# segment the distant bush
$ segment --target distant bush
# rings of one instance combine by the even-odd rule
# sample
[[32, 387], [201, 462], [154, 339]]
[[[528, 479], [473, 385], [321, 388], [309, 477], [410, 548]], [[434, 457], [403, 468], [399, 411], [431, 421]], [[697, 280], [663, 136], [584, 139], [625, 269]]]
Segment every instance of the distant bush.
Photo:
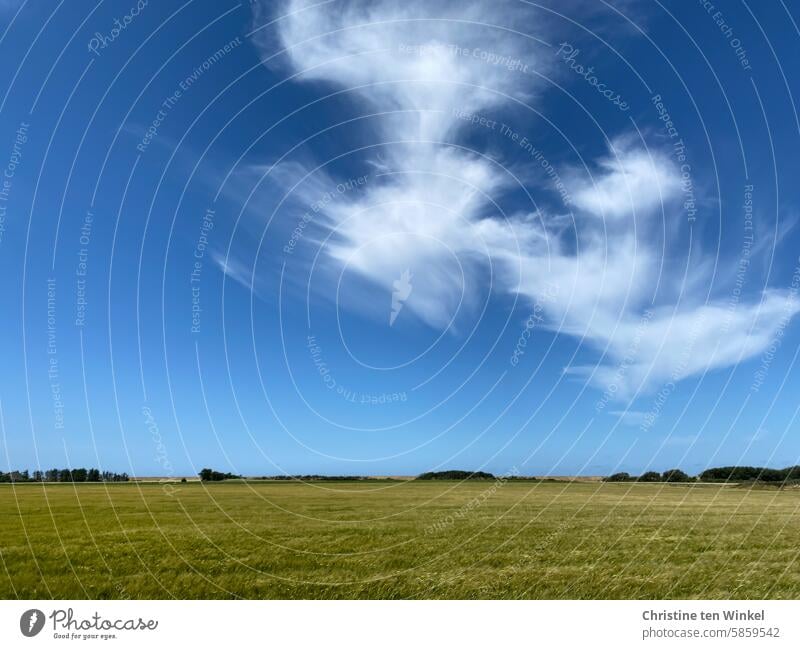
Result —
[[493, 474], [481, 471], [475, 472], [455, 470], [449, 470], [450, 471], [426, 472], [421, 474], [416, 478], [419, 480], [464, 480], [471, 479], [494, 480], [495, 476]]
[[603, 481], [612, 482], [622, 482], [634, 480], [630, 474], [626, 472], [619, 472], [603, 478]]
[[661, 476], [661, 480], [664, 482], [689, 482], [695, 480], [693, 478], [681, 470], [679, 469], [672, 469], [664, 472]]
[[653, 471], [648, 471], [635, 479], [640, 482], [660, 482], [662, 478], [660, 473]]
[[241, 476], [230, 473], [224, 473], [207, 468], [203, 468], [198, 474], [202, 482], [203, 481], [218, 481], [241, 478]]

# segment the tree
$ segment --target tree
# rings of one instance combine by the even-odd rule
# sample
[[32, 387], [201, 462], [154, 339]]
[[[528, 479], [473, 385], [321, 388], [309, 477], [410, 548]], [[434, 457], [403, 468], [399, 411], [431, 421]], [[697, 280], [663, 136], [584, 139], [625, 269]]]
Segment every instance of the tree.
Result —
[[632, 480], [630, 474], [626, 472], [619, 472], [604, 478], [604, 481], [615, 482], [620, 482]]
[[638, 479], [638, 481], [643, 482], [657, 482], [661, 481], [661, 474], [655, 471], [648, 471], [641, 475]]
[[783, 480], [787, 481], [794, 480], [800, 480], [800, 466], [793, 466], [783, 469], [782, 472], [784, 475]]
[[661, 477], [662, 481], [667, 482], [687, 482], [692, 481], [691, 477], [680, 469], [671, 469], [663, 473]]
[[234, 479], [241, 478], [241, 476], [230, 473], [224, 473], [207, 468], [203, 468], [198, 474], [202, 482], [203, 481], [220, 481], [228, 479]]
[[93, 468], [88, 470], [86, 480], [90, 482], [100, 482], [100, 473], [98, 469]]

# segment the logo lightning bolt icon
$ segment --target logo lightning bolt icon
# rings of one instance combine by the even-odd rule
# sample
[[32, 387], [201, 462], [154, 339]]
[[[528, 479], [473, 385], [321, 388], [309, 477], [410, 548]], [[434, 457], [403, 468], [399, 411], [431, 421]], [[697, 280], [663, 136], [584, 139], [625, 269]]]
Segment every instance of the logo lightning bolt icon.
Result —
[[391, 327], [402, 309], [405, 302], [411, 294], [413, 288], [411, 282], [412, 275], [408, 269], [401, 274], [400, 278], [393, 282], [393, 287], [391, 309], [389, 323]]
[[43, 612], [38, 609], [29, 609], [21, 614], [19, 621], [20, 632], [26, 637], [33, 637], [40, 633], [44, 626], [45, 622], [45, 617]]

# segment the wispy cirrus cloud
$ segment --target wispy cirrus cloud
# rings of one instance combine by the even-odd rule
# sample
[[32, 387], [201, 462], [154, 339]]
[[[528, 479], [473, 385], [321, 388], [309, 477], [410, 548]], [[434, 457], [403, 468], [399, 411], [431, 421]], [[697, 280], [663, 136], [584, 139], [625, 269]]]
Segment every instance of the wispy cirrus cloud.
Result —
[[[799, 307], [787, 292], [767, 290], [731, 307], [723, 297], [708, 299], [709, 272], [702, 251], [696, 247], [692, 282], [679, 282], [661, 273], [661, 260], [670, 242], [659, 239], [681, 229], [681, 172], [668, 155], [624, 134], [609, 143], [607, 153], [586, 168], [562, 170], [571, 200], [570, 209], [500, 216], [491, 198], [513, 190], [515, 178], [503, 165], [480, 152], [456, 146], [466, 125], [453, 109], [477, 113], [503, 109], [519, 99], [534, 103], [541, 88], [537, 78], [493, 61], [523, 61], [544, 76], [550, 71], [540, 43], [495, 27], [515, 22], [508, 5], [430, 3], [340, 2], [312, 6], [295, 0], [283, 5], [273, 29], [258, 33], [257, 39], [266, 54], [286, 47], [283, 62], [301, 82], [321, 82], [348, 89], [375, 113], [381, 113], [376, 140], [382, 142], [380, 161], [371, 160], [380, 173], [363, 191], [346, 195], [327, 207], [319, 224], [329, 235], [322, 251], [334, 269], [345, 267], [391, 294], [393, 282], [404, 272], [424, 273], [404, 307], [432, 327], [447, 327], [458, 309], [467, 307], [485, 287], [487, 266], [491, 264], [496, 287], [543, 305], [552, 329], [580, 339], [601, 353], [599, 364], [567, 369], [601, 387], [615, 381], [615, 397], [630, 397], [636, 391], [730, 365], [763, 352], [778, 331], [780, 317], [792, 319]], [[292, 162], [291, 171], [299, 179], [310, 171]], [[256, 5], [256, 14], [272, 11], [271, 4]], [[291, 169], [287, 162], [274, 170], [278, 175]], [[353, 298], [350, 308], [370, 308]], [[302, 198], [309, 185], [298, 186], [297, 197]], [[650, 314], [642, 326], [642, 312]]]

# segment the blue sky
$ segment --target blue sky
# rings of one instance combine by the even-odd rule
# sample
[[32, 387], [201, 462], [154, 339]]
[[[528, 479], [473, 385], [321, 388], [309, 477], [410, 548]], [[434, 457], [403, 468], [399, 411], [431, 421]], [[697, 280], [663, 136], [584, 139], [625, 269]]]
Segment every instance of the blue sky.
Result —
[[561, 475], [682, 468], [693, 473], [711, 465], [740, 463], [785, 466], [800, 461], [797, 431], [798, 190], [797, 10], [778, 2], [451, 3], [447, 2], [142, 2], [62, 4], [7, 2], [0, 4], [0, 166], [0, 277], [4, 298], [0, 386], [4, 468], [90, 465], [140, 475], [190, 475], [205, 466], [251, 475], [290, 473], [403, 474], [446, 468]]

